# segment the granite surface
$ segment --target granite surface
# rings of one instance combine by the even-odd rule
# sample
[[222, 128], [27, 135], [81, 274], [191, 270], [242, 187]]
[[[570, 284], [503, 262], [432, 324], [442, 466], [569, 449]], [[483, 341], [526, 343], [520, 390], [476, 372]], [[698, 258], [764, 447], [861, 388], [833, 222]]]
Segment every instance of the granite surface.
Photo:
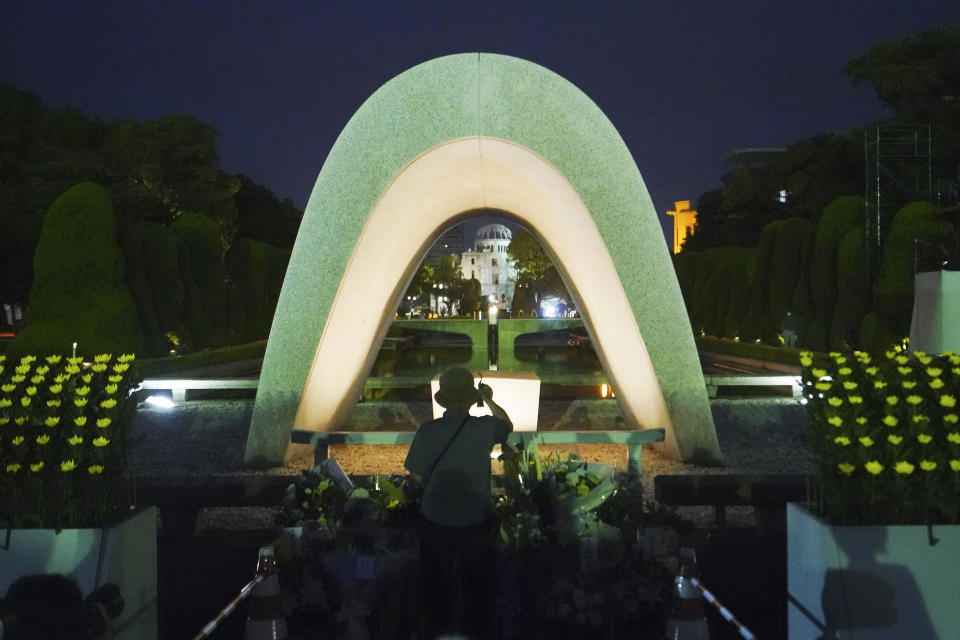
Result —
[[654, 207], [636, 165], [615, 128], [593, 101], [565, 79], [534, 63], [506, 56], [474, 53], [449, 56], [422, 63], [389, 81], [365, 102], [347, 124], [324, 163], [306, 209], [287, 272], [270, 335], [244, 455], [246, 465], [271, 466], [298, 453], [288, 450], [288, 435], [317, 346], [344, 271], [369, 212], [396, 175], [421, 154], [446, 141], [471, 136], [488, 136], [512, 141], [541, 155], [565, 176], [587, 206], [608, 249], [634, 313], [675, 426], [676, 446], [671, 453], [687, 460], [718, 461], [720, 453], [689, 323]]

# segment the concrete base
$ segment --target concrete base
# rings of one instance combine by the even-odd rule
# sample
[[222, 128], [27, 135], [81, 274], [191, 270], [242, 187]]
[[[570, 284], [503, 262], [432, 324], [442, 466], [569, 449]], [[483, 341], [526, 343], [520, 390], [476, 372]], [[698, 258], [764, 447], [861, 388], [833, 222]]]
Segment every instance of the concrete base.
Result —
[[114, 621], [115, 637], [121, 640], [148, 640], [157, 638], [157, 579], [157, 508], [152, 506], [139, 509], [117, 525], [106, 528], [64, 529], [58, 533], [51, 529], [12, 529], [9, 550], [0, 551], [0, 594], [5, 594], [12, 583], [22, 576], [41, 574], [64, 574], [74, 578], [85, 596], [103, 584], [116, 583], [126, 604], [118, 620]]

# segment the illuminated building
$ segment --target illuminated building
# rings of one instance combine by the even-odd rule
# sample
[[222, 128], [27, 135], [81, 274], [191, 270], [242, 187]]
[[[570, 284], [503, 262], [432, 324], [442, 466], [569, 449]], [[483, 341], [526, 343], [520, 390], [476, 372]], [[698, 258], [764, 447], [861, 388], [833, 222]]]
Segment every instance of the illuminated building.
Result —
[[697, 210], [690, 210], [690, 201], [679, 201], [675, 203], [675, 210], [671, 211], [667, 211], [667, 214], [673, 216], [674, 220], [673, 229], [673, 242], [672, 251], [675, 255], [680, 252], [683, 244], [687, 237], [692, 234], [696, 226], [696, 222]]
[[480, 282], [482, 295], [490, 302], [498, 304], [502, 308], [509, 308], [513, 297], [516, 275], [516, 271], [507, 253], [507, 249], [512, 239], [512, 231], [503, 224], [494, 223], [480, 227], [476, 233], [473, 250], [464, 252], [461, 257], [461, 267], [464, 280], [474, 278]]

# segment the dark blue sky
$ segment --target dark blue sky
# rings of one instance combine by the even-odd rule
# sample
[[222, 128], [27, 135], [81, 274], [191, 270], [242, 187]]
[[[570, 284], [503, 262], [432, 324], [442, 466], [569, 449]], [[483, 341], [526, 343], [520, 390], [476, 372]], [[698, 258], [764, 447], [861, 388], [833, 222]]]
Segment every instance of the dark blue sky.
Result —
[[390, 78], [423, 61], [455, 52], [486, 51], [518, 56], [540, 64], [567, 78], [593, 99], [614, 123], [634, 156], [661, 217], [674, 200], [691, 199], [720, 184], [724, 156], [735, 147], [781, 146], [821, 131], [842, 131], [878, 118], [884, 112], [868, 86], [852, 86], [843, 72], [845, 62], [878, 42], [899, 38], [945, 23], [960, 24], [960, 3], [952, 0], [722, 0], [597, 2], [496, 0], [415, 2], [333, 1], [329, 0], [241, 2], [190, 0], [51, 1], [5, 0], [0, 8], [0, 77], [36, 93], [51, 106], [75, 105], [103, 119], [150, 119], [166, 113], [188, 113], [218, 128], [221, 165], [228, 173], [244, 173], [303, 207], [327, 153], [347, 120], [367, 97]]

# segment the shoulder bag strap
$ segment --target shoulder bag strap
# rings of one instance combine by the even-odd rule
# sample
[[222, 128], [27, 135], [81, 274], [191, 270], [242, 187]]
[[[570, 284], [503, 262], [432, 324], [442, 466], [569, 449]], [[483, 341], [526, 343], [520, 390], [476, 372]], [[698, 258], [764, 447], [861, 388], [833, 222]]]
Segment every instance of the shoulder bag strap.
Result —
[[470, 417], [469, 412], [467, 415], [457, 428], [453, 435], [434, 460], [423, 477], [423, 486], [425, 491], [428, 485], [431, 476], [437, 464], [456, 439], [462, 428]]

